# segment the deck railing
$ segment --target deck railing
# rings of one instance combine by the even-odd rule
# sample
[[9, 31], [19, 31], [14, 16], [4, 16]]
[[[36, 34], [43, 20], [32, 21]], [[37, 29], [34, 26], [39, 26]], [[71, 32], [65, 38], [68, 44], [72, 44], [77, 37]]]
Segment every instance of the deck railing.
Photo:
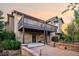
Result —
[[[41, 23], [43, 24], [38, 25], [40, 24], [31, 24], [29, 21], [28, 23], [26, 18], [24, 21], [22, 17], [18, 23], [18, 28], [21, 28], [19, 27], [23, 25], [23, 27], [33, 29], [41, 30], [45, 30], [52, 31], [53, 30], [51, 26], [47, 24]], [[27, 22], [24, 22], [25, 21]]]

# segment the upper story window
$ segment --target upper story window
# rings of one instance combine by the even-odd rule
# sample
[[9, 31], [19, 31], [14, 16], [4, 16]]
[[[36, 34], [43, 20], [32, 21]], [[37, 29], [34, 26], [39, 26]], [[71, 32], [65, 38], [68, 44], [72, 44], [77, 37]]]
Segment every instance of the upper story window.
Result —
[[48, 24], [52, 24], [52, 22], [48, 22]]
[[58, 21], [54, 21], [54, 23], [58, 23]]

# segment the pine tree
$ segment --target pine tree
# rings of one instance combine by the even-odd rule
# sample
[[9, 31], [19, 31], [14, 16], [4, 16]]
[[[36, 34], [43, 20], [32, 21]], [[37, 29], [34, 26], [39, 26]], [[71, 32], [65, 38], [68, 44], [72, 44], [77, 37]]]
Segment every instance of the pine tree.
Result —
[[1, 19], [4, 19], [4, 17], [2, 17], [3, 13], [4, 12], [0, 11], [0, 39], [1, 41], [3, 34], [2, 36], [4, 27], [4, 21]]

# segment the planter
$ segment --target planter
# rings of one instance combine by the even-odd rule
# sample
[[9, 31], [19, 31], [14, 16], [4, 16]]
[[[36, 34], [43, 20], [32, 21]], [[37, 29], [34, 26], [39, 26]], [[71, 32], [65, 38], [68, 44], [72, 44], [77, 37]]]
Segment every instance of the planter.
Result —
[[[79, 52], [79, 45], [77, 44], [69, 44], [56, 42], [55, 46], [61, 49], [65, 49], [74, 51]], [[54, 43], [53, 42], [49, 45], [53, 47]]]
[[63, 49], [67, 49], [67, 45], [63, 43], [59, 43], [58, 45], [57, 43], [57, 47]]
[[20, 55], [25, 56], [38, 56], [40, 55], [35, 52], [24, 46], [21, 47], [21, 52], [22, 54]]
[[3, 50], [1, 55], [6, 56], [17, 56], [21, 55], [20, 50]]
[[74, 51], [79, 52], [79, 45], [69, 44], [71, 45], [67, 45], [67, 49], [70, 50]]

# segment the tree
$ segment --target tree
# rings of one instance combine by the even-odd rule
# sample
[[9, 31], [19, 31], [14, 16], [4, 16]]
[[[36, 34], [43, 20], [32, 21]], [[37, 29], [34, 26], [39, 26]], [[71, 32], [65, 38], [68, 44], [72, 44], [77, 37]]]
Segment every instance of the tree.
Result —
[[63, 40], [67, 43], [72, 43], [74, 38], [75, 37], [72, 37], [73, 32], [72, 28], [73, 30], [72, 26], [73, 24], [72, 23], [68, 25], [67, 30], [67, 35], [65, 35], [65, 40]]
[[74, 16], [75, 18], [69, 26], [68, 24], [67, 33], [68, 31], [68, 36], [71, 37], [72, 37], [72, 41], [74, 44], [74, 41], [79, 41], [79, 9], [74, 11]]
[[4, 27], [4, 21], [1, 20], [4, 19], [4, 17], [2, 17], [3, 13], [4, 12], [0, 11], [0, 40], [3, 38], [3, 34], [2, 34]]
[[[69, 11], [69, 10], [74, 11], [74, 14], [75, 20], [72, 21], [72, 24], [69, 25], [67, 29], [68, 35], [68, 37], [72, 37], [72, 41], [74, 44], [74, 40], [78, 40], [79, 42], [79, 3], [70, 3], [67, 7], [62, 13], [63, 14]], [[75, 9], [76, 9], [76, 10], [75, 11]]]
[[76, 30], [75, 35], [75, 39], [79, 41], [79, 9], [74, 11], [75, 21], [75, 28]]

